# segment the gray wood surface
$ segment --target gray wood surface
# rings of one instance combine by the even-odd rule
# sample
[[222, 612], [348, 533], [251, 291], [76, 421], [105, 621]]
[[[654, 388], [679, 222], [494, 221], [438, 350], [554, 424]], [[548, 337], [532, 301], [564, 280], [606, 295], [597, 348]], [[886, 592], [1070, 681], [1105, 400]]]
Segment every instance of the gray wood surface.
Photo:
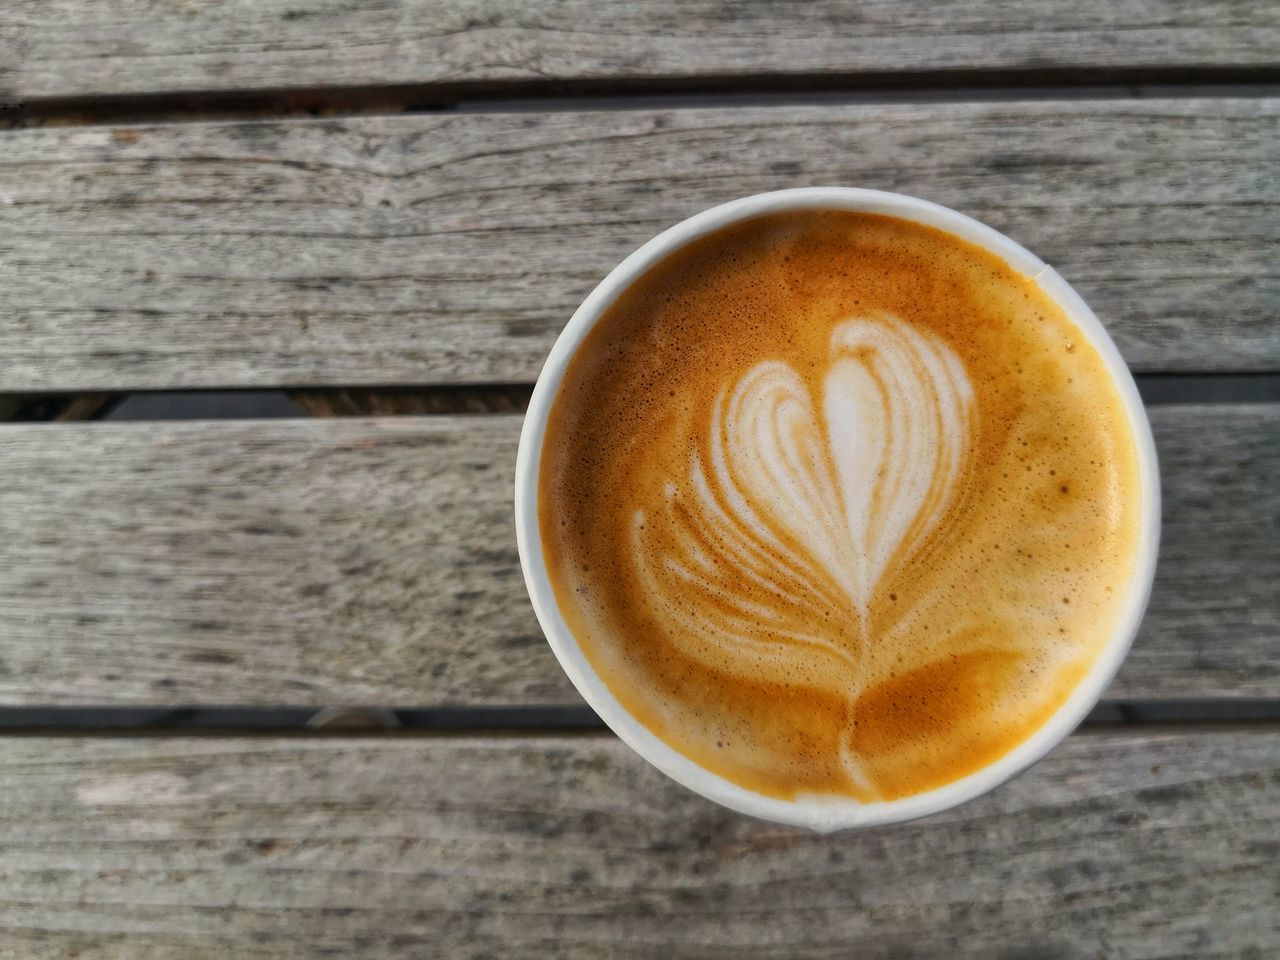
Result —
[[1275, 869], [1280, 831], [1280, 733], [1109, 732], [1073, 736], [1022, 777], [961, 808], [911, 824], [823, 837], [755, 821], [722, 810], [670, 782], [612, 737], [401, 740], [166, 739], [93, 741], [38, 738], [0, 741], [0, 892], [0, 956], [82, 958], [515, 957], [815, 957], [1071, 960], [1075, 958], [1267, 958], [1280, 946], [1280, 887]]
[[[92, 391], [215, 387], [349, 387], [345, 393], [295, 392], [305, 409], [360, 410], [363, 387], [444, 384], [438, 396], [381, 398], [378, 412], [458, 410], [450, 384], [480, 386], [474, 404], [513, 412], [574, 305], [615, 262], [660, 229], [710, 204], [761, 190], [823, 182], [921, 194], [991, 222], [1054, 263], [1097, 309], [1135, 370], [1192, 372], [1280, 370], [1280, 98], [1222, 98], [499, 113], [25, 129], [0, 133], [0, 391], [0, 414], [67, 404], [70, 417], [104, 401]], [[1268, 957], [1280, 952], [1280, 730], [1257, 727], [1089, 729], [1014, 782], [964, 808], [909, 825], [822, 838], [741, 818], [676, 787], [610, 736], [151, 739], [0, 737], [0, 960], [372, 957], [825, 957], [1028, 960]], [[0, 705], [571, 705], [581, 703], [546, 647], [526, 599], [514, 547], [510, 499], [518, 415], [322, 420], [0, 426]], [[934, 84], [1129, 78], [1262, 77], [1280, 64], [1280, 11], [1259, 0], [1044, 4], [724, 1], [298, 0], [12, 0], [0, 6], [0, 107], [22, 100], [287, 90], [299, 108], [315, 87], [365, 88], [363, 107], [473, 95], [493, 96], [654, 81], [647, 89], [873, 85], [930, 76]], [[1165, 483], [1165, 547], [1149, 615], [1112, 699], [1280, 697], [1280, 404], [1154, 408]]]
[[[497, 415], [307, 421], [32, 425], [0, 428], [0, 473], [12, 479], [0, 501], [0, 703], [176, 704], [189, 703], [443, 705], [580, 704], [550, 653], [527, 601], [516, 555], [511, 513], [512, 475], [519, 417]], [[1280, 405], [1152, 408], [1164, 476], [1165, 531], [1158, 583], [1143, 630], [1110, 695], [1117, 698], [1280, 696], [1280, 490]]]
[[586, 292], [628, 252], [667, 226], [713, 203], [768, 189], [814, 184], [861, 185], [922, 195], [986, 220], [1054, 263], [1095, 308], [1138, 370], [1275, 370], [1280, 359], [1280, 215], [1280, 99], [967, 103], [469, 115], [16, 130], [5, 133], [0, 160], [0, 383], [8, 390], [75, 390], [239, 386], [526, 382], [534, 379], [556, 334]]
[[969, 0], [939, 5], [926, 0], [856, 3], [834, 0], [792, 4], [761, 0], [648, 0], [640, 5], [619, 0], [523, 0], [391, 0], [375, 4], [330, 0], [262, 0], [252, 3], [152, 0], [8, 0], [0, 26], [16, 36], [19, 56], [6, 83], [19, 96], [28, 97], [473, 80], [666, 77], [792, 74], [898, 74], [932, 70], [1087, 67], [1190, 67], [1275, 64], [1280, 32], [1274, 6], [1261, 0], [1209, 0], [1155, 4], [1085, 0], [1070, 5]]

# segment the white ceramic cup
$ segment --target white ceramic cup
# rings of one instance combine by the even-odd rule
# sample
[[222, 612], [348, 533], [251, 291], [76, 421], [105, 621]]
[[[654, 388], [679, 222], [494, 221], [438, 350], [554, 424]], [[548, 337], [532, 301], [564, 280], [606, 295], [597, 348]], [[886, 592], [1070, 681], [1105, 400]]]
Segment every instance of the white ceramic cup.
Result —
[[[706, 210], [668, 229], [627, 257], [584, 300], [554, 345], [537, 382], [524, 423], [516, 462], [515, 519], [521, 565], [535, 612], [557, 658], [580, 693], [611, 729], [643, 757], [689, 789], [735, 810], [762, 818], [823, 831], [904, 821], [943, 810], [987, 792], [1039, 759], [1073, 730], [1095, 704], [1127, 653], [1145, 610], [1155, 570], [1159, 535], [1160, 501], [1157, 460], [1151, 431], [1137, 388], [1119, 352], [1093, 312], [1056, 271], [1014, 241], [971, 218], [936, 204], [899, 194], [863, 189], [821, 187], [784, 190], [743, 198]], [[727, 781], [685, 757], [637, 722], [619, 703], [589, 663], [558, 608], [548, 576], [540, 535], [537, 506], [541, 456], [548, 416], [567, 367], [589, 331], [624, 290], [673, 251], [729, 224], [771, 212], [835, 209], [893, 216], [933, 226], [988, 250], [1040, 285], [1098, 350], [1123, 399], [1136, 447], [1140, 478], [1140, 534], [1135, 569], [1116, 628], [1085, 678], [1050, 719], [1026, 740], [987, 767], [933, 790], [891, 801], [863, 803], [850, 798], [805, 797], [792, 801], [767, 797]]]

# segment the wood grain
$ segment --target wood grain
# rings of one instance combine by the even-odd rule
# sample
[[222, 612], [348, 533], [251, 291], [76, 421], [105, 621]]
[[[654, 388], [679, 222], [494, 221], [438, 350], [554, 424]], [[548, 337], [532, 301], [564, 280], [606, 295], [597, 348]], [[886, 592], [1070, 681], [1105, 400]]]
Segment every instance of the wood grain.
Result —
[[1260, 0], [1221, 0], [1156, 4], [1084, 0], [1070, 5], [1037, 3], [1012, 6], [993, 0], [962, 0], [941, 6], [923, 0], [787, 4], [763, 0], [654, 0], [639, 5], [617, 0], [523, 0], [395, 0], [373, 4], [334, 0], [240, 2], [93, 0], [8, 0], [1, 25], [16, 38], [18, 56], [6, 81], [15, 97], [131, 94], [152, 91], [231, 91], [256, 88], [474, 81], [604, 78], [693, 78], [710, 75], [784, 75], [897, 74], [956, 69], [1115, 67], [1195, 68], [1228, 65], [1275, 66], [1280, 30], [1274, 6]]
[[[0, 472], [13, 479], [0, 502], [0, 704], [182, 704], [552, 705], [581, 703], [547, 648], [526, 597], [515, 548], [511, 504], [518, 416], [10, 426], [0, 429]], [[1165, 484], [1165, 528], [1157, 587], [1142, 632], [1109, 696], [1117, 699], [1280, 696], [1280, 497], [1273, 479], [1280, 470], [1280, 405], [1152, 408]]]
[[1032, 770], [991, 794], [944, 814], [900, 826], [819, 836], [734, 815], [673, 784], [612, 737], [411, 740], [185, 739], [84, 741], [38, 738], [0, 741], [5, 802], [0, 808], [0, 956], [128, 958], [489, 957], [905, 958], [1265, 958], [1280, 945], [1280, 889], [1275, 871], [1280, 825], [1280, 734], [1272, 731], [1219, 733], [1101, 733], [1072, 736]]
[[1131, 365], [1142, 371], [1276, 370], [1280, 363], [1280, 215], [1280, 99], [883, 105], [411, 117], [19, 130], [6, 133], [0, 166], [0, 385], [12, 391], [530, 382], [535, 378], [556, 334], [583, 296], [625, 255], [663, 228], [709, 205], [753, 192], [809, 184], [857, 184], [921, 195], [967, 212], [1007, 232], [1057, 266], [1102, 316]]

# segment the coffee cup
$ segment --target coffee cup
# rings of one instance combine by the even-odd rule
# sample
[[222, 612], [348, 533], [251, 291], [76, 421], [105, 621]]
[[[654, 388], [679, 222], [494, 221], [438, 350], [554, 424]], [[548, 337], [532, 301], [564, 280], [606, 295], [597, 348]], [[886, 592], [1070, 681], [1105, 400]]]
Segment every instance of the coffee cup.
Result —
[[[852, 188], [802, 188], [747, 197], [706, 210], [664, 231], [625, 259], [584, 300], [553, 347], [535, 387], [522, 432], [516, 464], [515, 515], [521, 564], [533, 607], [555, 655], [584, 699], [618, 736], [645, 759], [688, 788], [720, 804], [749, 815], [821, 831], [905, 821], [937, 812], [985, 793], [1035, 762], [1069, 734], [1094, 706], [1126, 655], [1145, 610], [1154, 574], [1159, 534], [1159, 487], [1157, 461], [1151, 431], [1136, 386], [1118, 350], [1093, 312], [1053, 268], [1007, 237], [969, 217], [933, 203], [899, 194]], [[802, 794], [792, 797], [771, 796], [714, 773], [653, 733], [624, 706], [590, 661], [565, 616], [552, 585], [538, 516], [541, 467], [551, 410], [569, 366], [602, 317], [640, 278], [672, 255], [726, 227], [768, 215], [801, 211], [843, 211], [897, 218], [941, 230], [986, 251], [1031, 282], [1062, 311], [1077, 331], [1096, 351], [1119, 396], [1136, 455], [1138, 531], [1132, 573], [1122, 590], [1113, 629], [1069, 694], [1031, 734], [995, 760], [951, 782], [911, 795], [871, 801], [827, 794]]]

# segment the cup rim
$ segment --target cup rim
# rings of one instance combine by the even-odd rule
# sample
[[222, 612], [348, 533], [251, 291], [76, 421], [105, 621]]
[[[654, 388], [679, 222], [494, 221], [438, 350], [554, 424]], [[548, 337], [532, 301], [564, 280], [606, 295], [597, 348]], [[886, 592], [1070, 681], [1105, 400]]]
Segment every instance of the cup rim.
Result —
[[[843, 187], [806, 187], [756, 194], [709, 208], [666, 229], [625, 258], [586, 297], [558, 337], [537, 380], [522, 427], [515, 469], [515, 521], [520, 562], [532, 605], [553, 652], [581, 695], [618, 737], [657, 768], [687, 788], [733, 810], [767, 820], [824, 831], [906, 821], [945, 810], [987, 792], [1035, 763], [1072, 732], [1098, 700], [1124, 659], [1141, 622], [1154, 580], [1160, 525], [1160, 493], [1157, 456], [1148, 418], [1131, 374], [1111, 338], [1089, 306], [1054, 269], [1013, 240], [967, 215], [919, 198], [877, 190]], [[541, 457], [548, 417], [570, 360], [597, 321], [629, 286], [672, 252], [701, 237], [736, 222], [773, 212], [834, 209], [892, 216], [936, 227], [988, 250], [1037, 283], [1096, 347], [1124, 402], [1137, 454], [1141, 495], [1139, 543], [1128, 595], [1112, 636], [1066, 701], [1029, 737], [991, 764], [935, 789], [894, 800], [863, 803], [848, 797], [804, 796], [789, 800], [767, 797], [726, 780], [692, 761], [643, 726], [622, 706], [590, 664], [560, 612], [545, 565], [537, 509]]]

